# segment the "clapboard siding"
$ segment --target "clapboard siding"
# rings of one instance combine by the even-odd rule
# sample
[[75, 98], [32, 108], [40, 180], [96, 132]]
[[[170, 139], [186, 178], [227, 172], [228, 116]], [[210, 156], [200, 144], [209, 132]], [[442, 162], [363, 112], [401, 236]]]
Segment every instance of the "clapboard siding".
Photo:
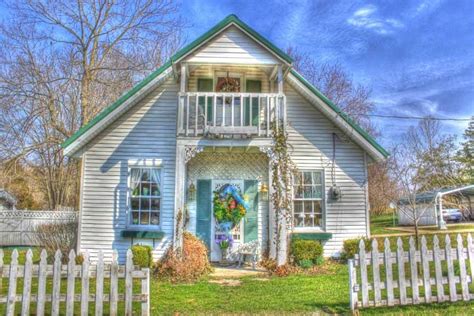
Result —
[[[133, 159], [150, 158], [162, 160], [162, 190], [161, 229], [165, 234], [164, 240], [155, 243], [154, 254], [155, 258], [161, 256], [172, 240], [173, 224], [176, 140], [176, 119], [177, 97], [178, 88], [172, 78], [168, 80], [122, 116], [93, 140], [88, 146], [83, 160], [84, 166], [83, 182], [80, 245], [80, 251], [88, 250], [95, 261], [98, 250], [102, 249], [109, 260], [112, 252], [107, 250], [118, 249], [120, 260], [124, 260], [126, 251], [131, 245], [131, 239], [125, 239], [120, 236], [122, 230], [126, 228], [127, 220], [128, 160]], [[151, 240], [133, 240], [138, 243], [151, 244]]]
[[220, 64], [224, 63], [233, 64], [274, 64], [278, 63], [278, 59], [271, 53], [249, 37], [235, 26], [230, 26], [219, 34], [206, 45], [198, 50], [186, 59], [186, 61], [194, 63], [213, 63]]
[[[343, 240], [367, 235], [367, 205], [365, 187], [366, 182], [364, 153], [362, 149], [350, 141], [326, 117], [289, 85], [285, 85], [285, 93], [287, 97], [288, 120], [290, 125], [289, 130], [289, 142], [291, 146], [291, 157], [299, 169], [317, 169], [324, 170], [326, 199], [325, 204], [325, 230], [334, 234], [333, 238], [325, 243], [324, 247], [325, 255], [330, 256], [337, 255], [341, 249]], [[333, 132], [338, 136], [336, 140], [335, 181], [342, 191], [342, 197], [340, 201], [335, 202], [328, 199], [329, 190], [332, 185], [331, 171], [333, 151], [332, 138]]]

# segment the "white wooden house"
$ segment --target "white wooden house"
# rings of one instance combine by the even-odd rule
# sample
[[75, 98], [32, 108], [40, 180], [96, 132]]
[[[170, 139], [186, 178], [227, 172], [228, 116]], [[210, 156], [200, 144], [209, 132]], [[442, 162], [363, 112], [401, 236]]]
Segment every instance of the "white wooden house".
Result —
[[[219, 252], [214, 241], [217, 234], [212, 208], [213, 192], [224, 184], [234, 184], [242, 191], [250, 205], [245, 218], [233, 231], [235, 244], [258, 240], [263, 252], [275, 235], [274, 211], [265, 190], [272, 187], [267, 153], [272, 144], [270, 123], [278, 119], [286, 123], [291, 157], [300, 172], [294, 179], [294, 208], [293, 223], [288, 234], [322, 240], [326, 256], [337, 255], [344, 239], [369, 235], [367, 164], [385, 158], [388, 154], [381, 146], [292, 68], [292, 59], [234, 15], [230, 15], [210, 30], [175, 54], [169, 61], [103, 111], [63, 144], [65, 155], [82, 158], [82, 173], [79, 238], [78, 251], [89, 251], [93, 258], [100, 248], [110, 256], [112, 249], [119, 249], [121, 258], [133, 242], [153, 245], [155, 257], [160, 257], [173, 243], [177, 210], [188, 209], [189, 219], [186, 229], [202, 238], [210, 248], [211, 259], [218, 260]], [[338, 200], [330, 198], [330, 190], [334, 185], [340, 189], [341, 195]]]

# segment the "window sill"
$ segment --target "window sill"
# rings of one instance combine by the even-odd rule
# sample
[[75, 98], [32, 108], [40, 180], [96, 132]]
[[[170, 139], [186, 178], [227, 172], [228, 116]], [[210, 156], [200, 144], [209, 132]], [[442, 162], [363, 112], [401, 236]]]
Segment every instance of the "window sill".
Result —
[[164, 237], [164, 233], [162, 231], [156, 230], [133, 229], [132, 229], [129, 229], [121, 231], [121, 237], [127, 238], [148, 239], [161, 239]]
[[295, 238], [305, 240], [316, 240], [325, 241], [331, 239], [333, 234], [332, 233], [323, 231], [319, 229], [315, 229], [307, 230], [307, 229], [303, 231], [301, 230], [296, 230], [292, 233], [292, 237]]

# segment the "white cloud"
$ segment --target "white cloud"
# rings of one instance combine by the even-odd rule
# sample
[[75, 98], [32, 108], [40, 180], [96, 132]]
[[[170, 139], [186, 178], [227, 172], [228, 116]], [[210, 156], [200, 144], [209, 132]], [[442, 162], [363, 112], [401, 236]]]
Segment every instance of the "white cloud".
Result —
[[392, 18], [382, 18], [377, 14], [378, 8], [373, 5], [368, 5], [358, 9], [347, 19], [347, 23], [357, 28], [368, 30], [376, 33], [382, 35], [386, 35], [394, 33], [398, 29], [404, 27], [404, 24], [399, 20]]

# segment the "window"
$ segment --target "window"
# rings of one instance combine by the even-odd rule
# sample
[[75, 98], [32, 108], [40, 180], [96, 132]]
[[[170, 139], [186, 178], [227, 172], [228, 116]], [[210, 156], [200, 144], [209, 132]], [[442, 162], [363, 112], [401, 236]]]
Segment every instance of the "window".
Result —
[[161, 199], [161, 172], [160, 168], [134, 167], [130, 169], [130, 203], [131, 215], [130, 222], [131, 226], [158, 226], [160, 221]]
[[294, 227], [322, 227], [323, 203], [323, 175], [321, 171], [302, 171], [294, 175], [293, 180], [293, 195], [294, 217]]

